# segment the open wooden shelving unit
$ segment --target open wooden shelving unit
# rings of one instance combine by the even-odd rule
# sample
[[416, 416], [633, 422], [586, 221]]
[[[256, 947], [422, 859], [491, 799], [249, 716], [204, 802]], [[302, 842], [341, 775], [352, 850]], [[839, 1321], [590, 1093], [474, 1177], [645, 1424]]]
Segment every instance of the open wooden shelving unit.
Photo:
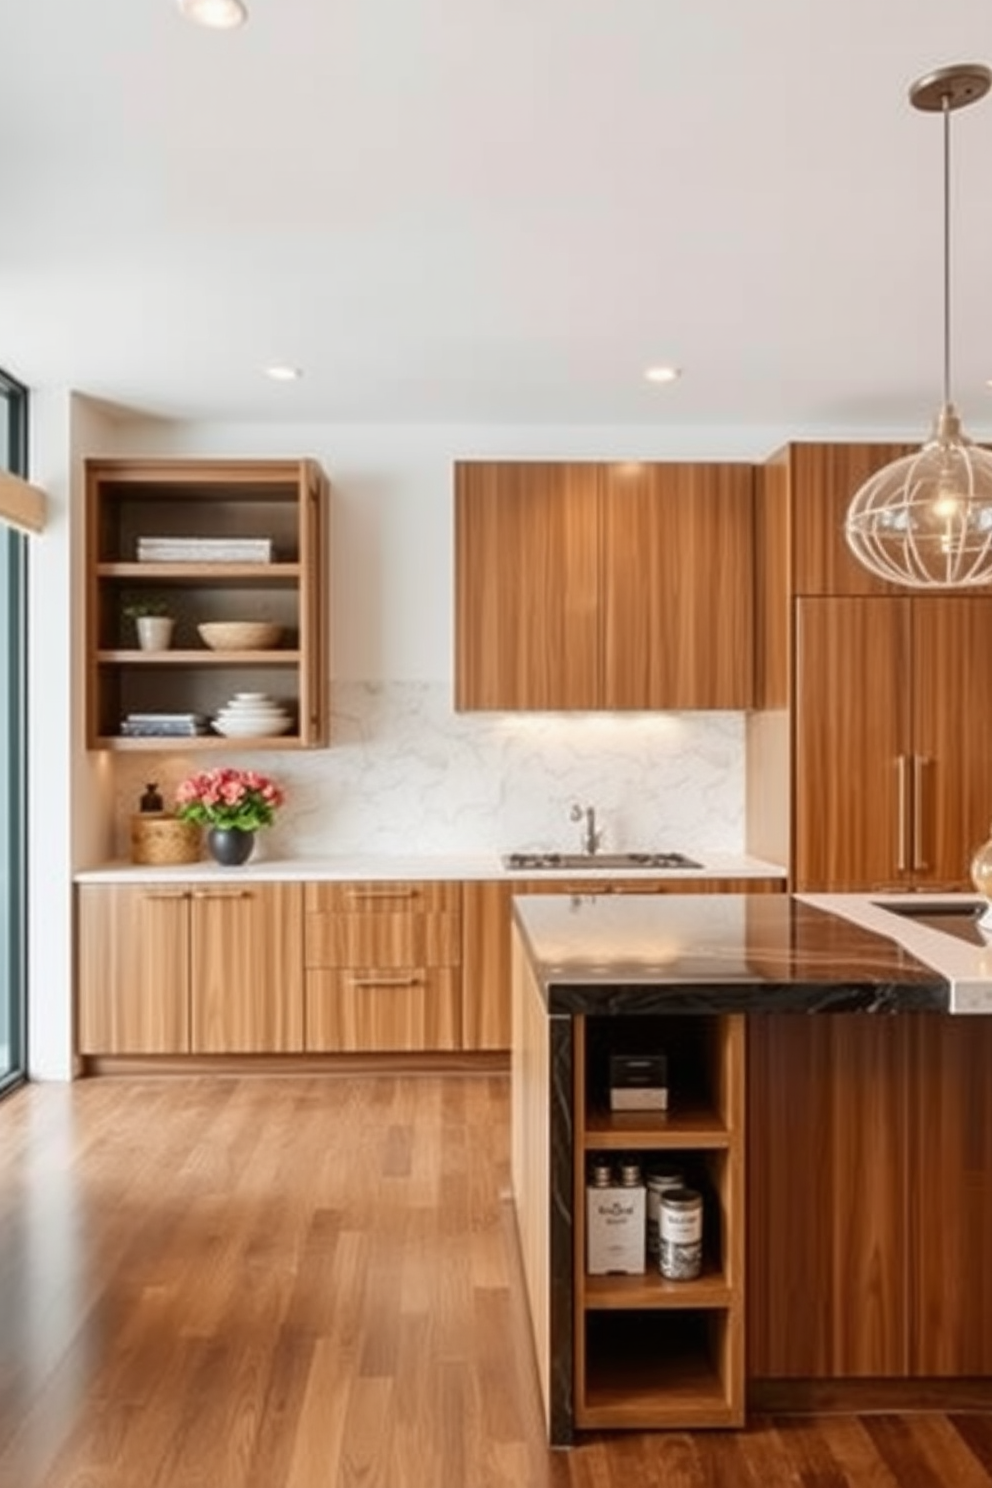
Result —
[[[744, 1347], [744, 1023], [742, 1015], [659, 1018], [576, 1017], [574, 1027], [574, 1189], [575, 1427], [588, 1429], [730, 1427], [743, 1425], [745, 1412]], [[675, 1282], [661, 1276], [650, 1257], [646, 1275], [590, 1276], [586, 1274], [585, 1196], [589, 1157], [593, 1152], [626, 1152], [647, 1164], [652, 1156], [684, 1158], [688, 1182], [704, 1194], [704, 1266], [698, 1280]], [[669, 1061], [669, 1112], [610, 1113], [605, 1084], [606, 1054], [653, 1047], [666, 1051]]]
[[[329, 486], [323, 471], [311, 460], [193, 460], [95, 459], [86, 461], [86, 736], [89, 749], [198, 751], [314, 748], [327, 743], [329, 714], [327, 561]], [[219, 735], [124, 737], [120, 725], [128, 712], [199, 712], [211, 718], [237, 691], [264, 691], [292, 711], [293, 729], [282, 735], [233, 739]], [[272, 562], [147, 562], [136, 559], [141, 536], [222, 538], [263, 537], [272, 541]], [[214, 651], [201, 642], [196, 628], [202, 621], [267, 619], [283, 626], [284, 643], [269, 650]], [[162, 652], [137, 649], [125, 607], [150, 598], [164, 601], [176, 618], [176, 645]]]

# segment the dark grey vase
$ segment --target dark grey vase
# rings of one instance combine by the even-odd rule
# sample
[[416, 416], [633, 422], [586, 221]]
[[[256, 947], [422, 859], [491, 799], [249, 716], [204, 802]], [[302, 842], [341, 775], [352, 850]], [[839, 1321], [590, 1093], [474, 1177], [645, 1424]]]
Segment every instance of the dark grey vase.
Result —
[[209, 852], [217, 864], [227, 867], [243, 865], [251, 856], [255, 843], [255, 835], [253, 831], [247, 831], [232, 827], [211, 827], [207, 833], [206, 839]]

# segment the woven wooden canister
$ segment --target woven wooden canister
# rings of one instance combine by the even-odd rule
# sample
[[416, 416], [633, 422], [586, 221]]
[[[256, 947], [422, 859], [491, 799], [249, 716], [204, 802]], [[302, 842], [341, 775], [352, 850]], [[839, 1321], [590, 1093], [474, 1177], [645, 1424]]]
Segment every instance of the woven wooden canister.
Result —
[[131, 858], [134, 863], [157, 866], [194, 863], [201, 859], [202, 831], [199, 825], [179, 819], [169, 813], [143, 812], [131, 816]]

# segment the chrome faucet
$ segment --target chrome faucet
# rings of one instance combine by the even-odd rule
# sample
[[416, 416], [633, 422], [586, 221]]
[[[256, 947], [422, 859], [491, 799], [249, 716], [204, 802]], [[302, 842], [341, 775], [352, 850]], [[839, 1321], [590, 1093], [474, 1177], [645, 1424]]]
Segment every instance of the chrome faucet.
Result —
[[584, 822], [581, 840], [581, 851], [592, 856], [598, 851], [602, 837], [602, 831], [597, 829], [595, 807], [590, 805], [584, 807], [577, 803], [571, 807], [570, 820]]

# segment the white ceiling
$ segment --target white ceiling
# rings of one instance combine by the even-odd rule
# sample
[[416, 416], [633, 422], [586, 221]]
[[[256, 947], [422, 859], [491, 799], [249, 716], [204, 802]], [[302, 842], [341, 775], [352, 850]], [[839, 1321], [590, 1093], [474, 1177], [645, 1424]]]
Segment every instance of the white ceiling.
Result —
[[[182, 19], [173, 0], [9, 0], [0, 27], [0, 365], [33, 386], [64, 385], [161, 416], [285, 421], [785, 425], [800, 435], [825, 430], [925, 430], [942, 391], [941, 118], [911, 109], [905, 91], [913, 77], [951, 61], [992, 61], [990, 0], [353, 0], [248, 0], [252, 19], [236, 33], [207, 32]], [[992, 96], [953, 117], [954, 391], [968, 426], [992, 425]], [[684, 367], [683, 381], [668, 390], [646, 384], [643, 367], [660, 360]], [[274, 360], [303, 367], [299, 384], [272, 385], [260, 370]]]

